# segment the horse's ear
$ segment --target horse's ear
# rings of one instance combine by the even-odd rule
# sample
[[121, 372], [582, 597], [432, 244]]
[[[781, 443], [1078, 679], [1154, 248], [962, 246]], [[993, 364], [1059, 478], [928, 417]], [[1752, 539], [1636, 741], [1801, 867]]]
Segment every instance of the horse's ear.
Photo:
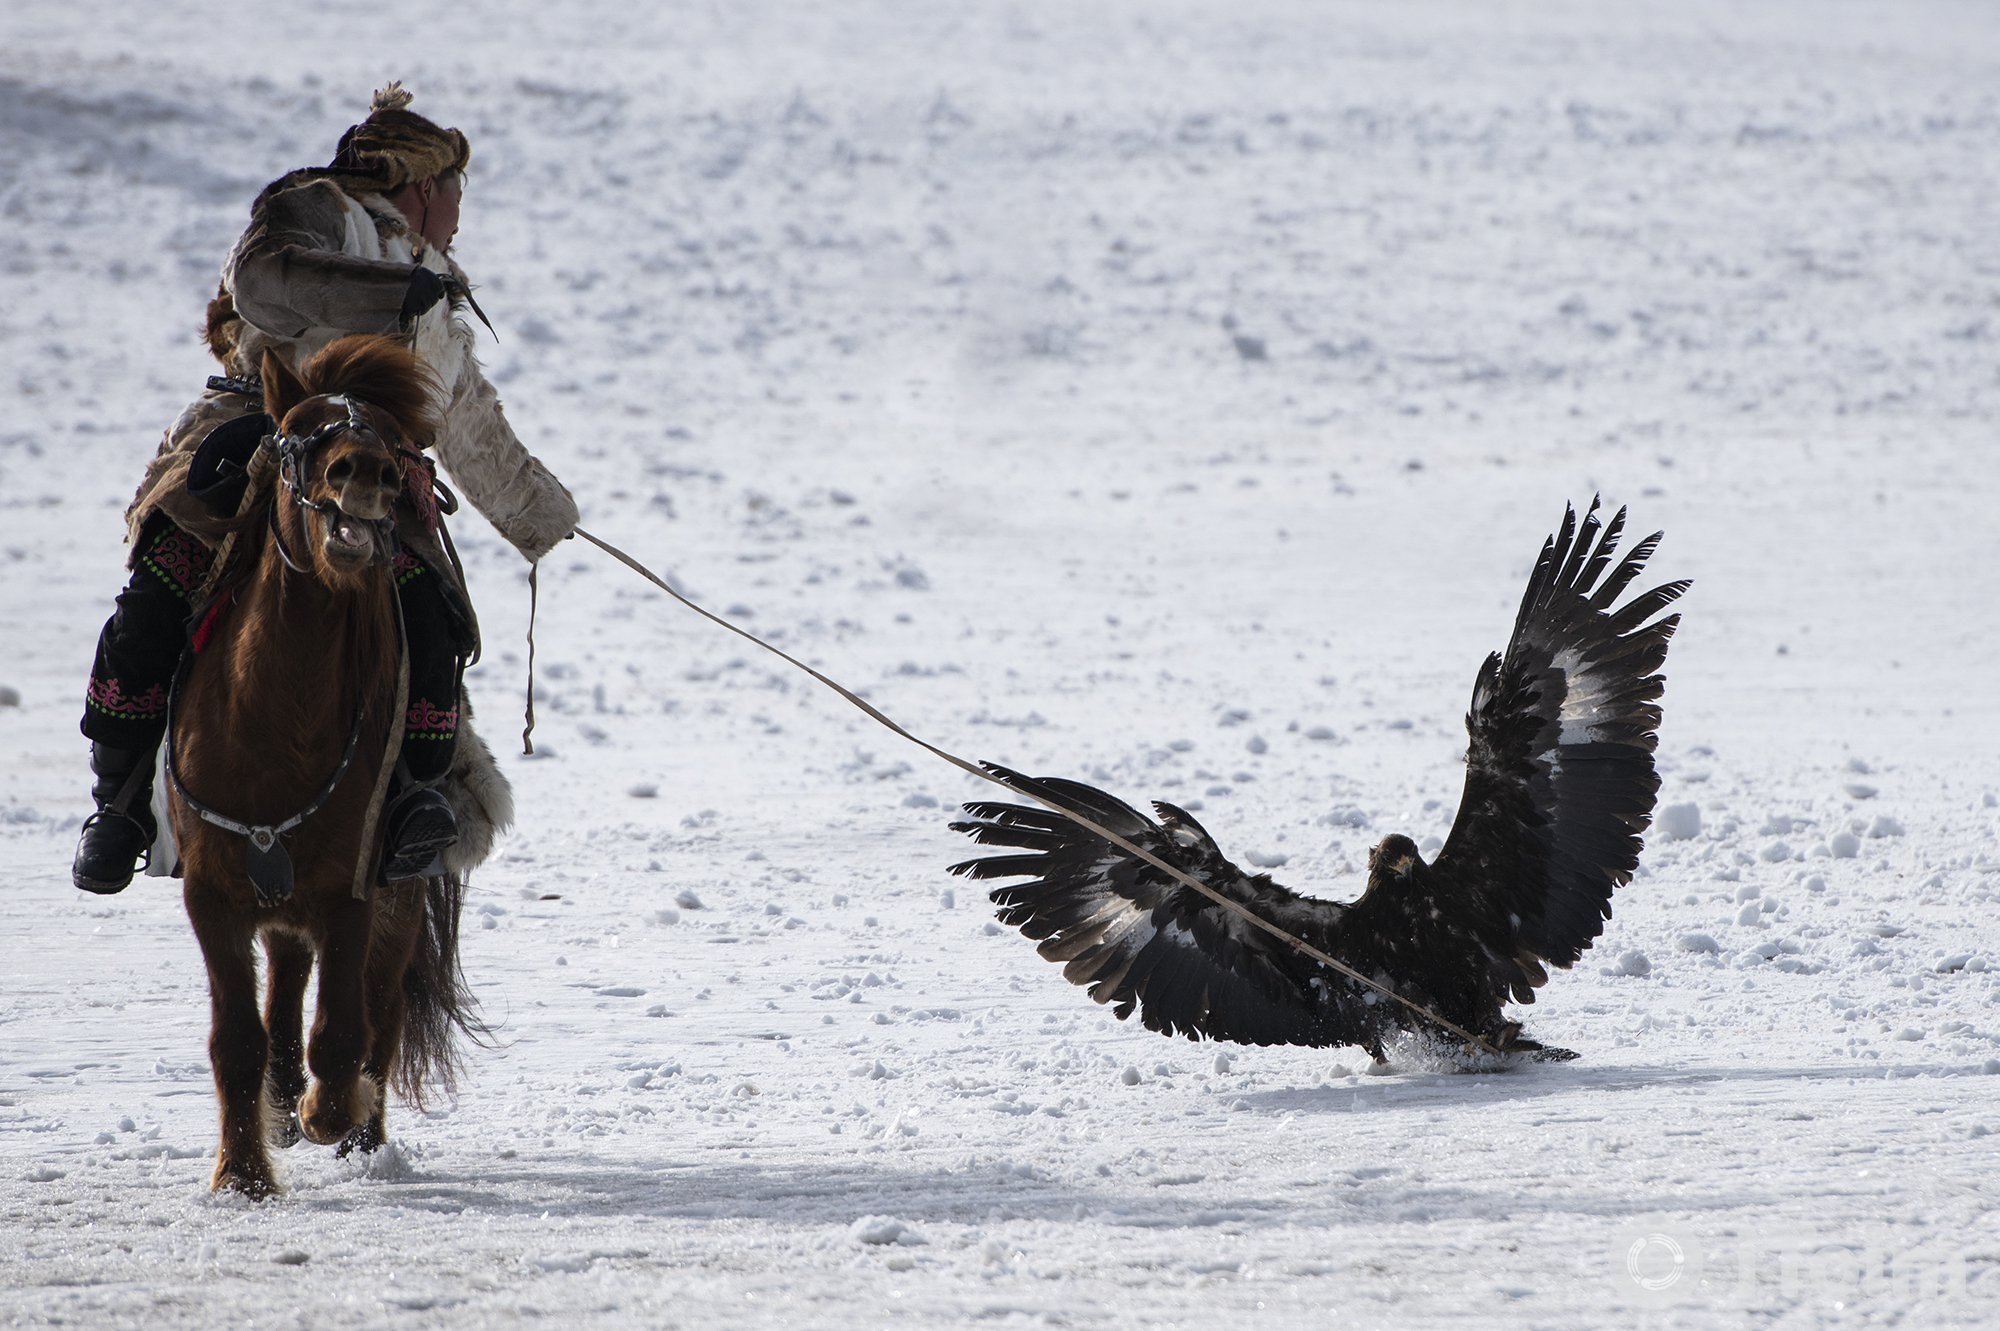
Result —
[[282, 423], [286, 415], [309, 396], [300, 381], [270, 348], [263, 352], [261, 360], [261, 375], [264, 391], [264, 410], [275, 423]]

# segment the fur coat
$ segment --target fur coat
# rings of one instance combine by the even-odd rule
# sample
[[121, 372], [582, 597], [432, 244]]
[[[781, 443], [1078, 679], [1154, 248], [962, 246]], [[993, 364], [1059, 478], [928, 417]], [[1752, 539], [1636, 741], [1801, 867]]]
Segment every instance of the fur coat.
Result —
[[[462, 295], [438, 303], [406, 330], [399, 321], [414, 263], [466, 282], [455, 262], [432, 246], [378, 193], [351, 194], [325, 172], [299, 172], [273, 183], [253, 206], [252, 221], [224, 264], [221, 292], [210, 306], [207, 341], [230, 377], [257, 377], [269, 351], [291, 370], [328, 343], [351, 332], [403, 337], [436, 374], [443, 393], [440, 431], [430, 443], [456, 490], [529, 560], [536, 561], [574, 528], [579, 513], [568, 491], [518, 440], [504, 416], [497, 394], [475, 360]], [[443, 788], [459, 819], [460, 841], [445, 854], [447, 870], [460, 875], [486, 858], [496, 834], [513, 821], [511, 790], [483, 741], [472, 731], [470, 703], [461, 690], [460, 721], [450, 778]], [[129, 538], [153, 511], [207, 515], [184, 487], [193, 452], [215, 426], [263, 407], [261, 399], [221, 387], [206, 392], [187, 407], [168, 431], [127, 514]], [[404, 538], [458, 593], [469, 612], [471, 600], [433, 537], [399, 523]], [[176, 857], [164, 846], [154, 863], [173, 866]]]
[[[378, 194], [351, 195], [324, 173], [302, 172], [278, 181], [257, 200], [250, 225], [224, 264], [222, 290], [210, 311], [208, 342], [231, 376], [257, 377], [266, 350], [292, 369], [332, 340], [349, 333], [373, 333], [406, 338], [443, 386], [442, 427], [431, 446], [457, 491], [531, 562], [573, 531], [578, 515], [572, 496], [516, 437], [475, 358], [463, 297], [441, 301], [405, 331], [398, 321], [414, 264], [466, 281], [455, 263], [413, 231], [387, 199]], [[172, 515], [189, 502], [182, 483], [193, 450], [215, 425], [261, 407], [261, 402], [228, 390], [211, 390], [191, 404], [169, 429], [127, 516], [131, 534], [157, 506]]]

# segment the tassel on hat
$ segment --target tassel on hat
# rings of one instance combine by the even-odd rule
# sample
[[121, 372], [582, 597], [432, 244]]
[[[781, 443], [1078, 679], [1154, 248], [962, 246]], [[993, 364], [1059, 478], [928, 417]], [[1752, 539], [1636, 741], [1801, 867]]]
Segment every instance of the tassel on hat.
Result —
[[413, 99], [412, 94], [405, 89], [401, 80], [394, 80], [374, 92], [371, 103], [371, 113], [390, 110], [406, 110]]

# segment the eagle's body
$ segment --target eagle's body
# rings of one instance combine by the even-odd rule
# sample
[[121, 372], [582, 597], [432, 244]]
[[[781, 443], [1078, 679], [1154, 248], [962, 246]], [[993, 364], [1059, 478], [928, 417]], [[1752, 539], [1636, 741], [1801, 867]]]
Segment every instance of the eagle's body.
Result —
[[[1158, 803], [1159, 823], [1086, 784], [992, 770], [1014, 788], [1075, 812], [1165, 861], [1306, 943], [1498, 1048], [1569, 1058], [1524, 1039], [1502, 1012], [1508, 999], [1529, 1004], [1551, 965], [1569, 968], [1601, 932], [1613, 891], [1631, 879], [1659, 784], [1653, 765], [1662, 665], [1678, 616], [1652, 619], [1690, 584], [1665, 583], [1612, 610], [1657, 544], [1657, 533], [1612, 568], [1624, 511], [1600, 531], [1595, 503], [1579, 525], [1572, 510], [1542, 551], [1505, 654], [1490, 655], [1476, 677], [1469, 714], [1466, 785], [1451, 834], [1434, 862], [1426, 864], [1410, 839], [1392, 834], [1371, 852], [1367, 888], [1350, 904], [1303, 897], [1229, 862], [1191, 815]], [[1123, 1019], [1137, 1009], [1153, 1031], [1255, 1044], [1361, 1045], [1379, 1060], [1392, 1033], [1432, 1026], [1412, 1009], [1307, 956], [1131, 853], [1052, 809], [977, 802], [953, 829], [1022, 852], [965, 861], [952, 870], [976, 879], [1033, 878], [992, 891], [1002, 920], [1041, 942], [1040, 952]]]

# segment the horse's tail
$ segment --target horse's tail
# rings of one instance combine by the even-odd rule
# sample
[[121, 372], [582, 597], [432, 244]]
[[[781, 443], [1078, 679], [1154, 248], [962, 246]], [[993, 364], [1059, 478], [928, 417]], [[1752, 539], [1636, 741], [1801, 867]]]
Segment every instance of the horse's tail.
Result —
[[467, 986], [459, 959], [459, 920], [466, 889], [465, 880], [453, 873], [426, 879], [424, 921], [415, 952], [403, 976], [406, 1010], [403, 1037], [391, 1085], [406, 1101], [422, 1109], [426, 1087], [453, 1095], [462, 1064], [454, 1036], [461, 1031], [479, 1045], [490, 1043], [491, 1029], [477, 1014], [477, 1002]]

